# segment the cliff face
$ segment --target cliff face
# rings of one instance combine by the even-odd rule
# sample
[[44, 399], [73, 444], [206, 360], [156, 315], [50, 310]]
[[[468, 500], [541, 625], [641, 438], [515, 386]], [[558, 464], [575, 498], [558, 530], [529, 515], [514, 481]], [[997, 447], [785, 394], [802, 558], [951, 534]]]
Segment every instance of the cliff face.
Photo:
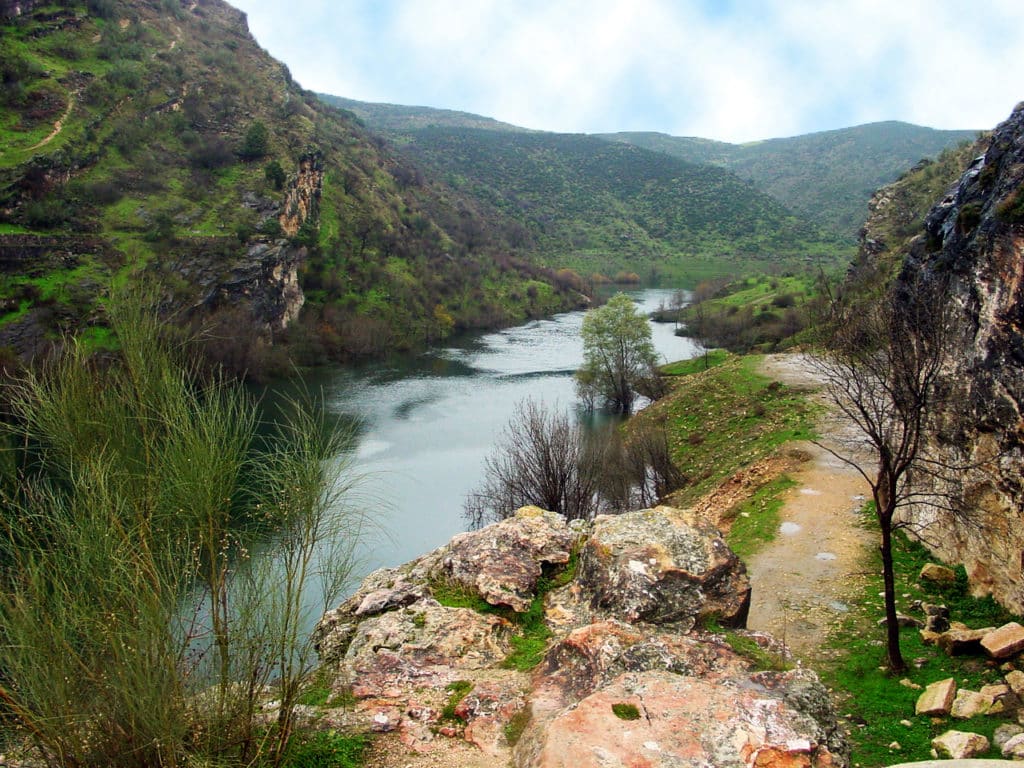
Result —
[[941, 405], [935, 417], [927, 456], [954, 470], [941, 480], [928, 480], [927, 488], [940, 494], [941, 503], [920, 504], [905, 511], [913, 527], [927, 531], [923, 537], [942, 557], [964, 563], [976, 591], [990, 593], [1012, 610], [1024, 612], [1024, 483], [1021, 476], [1024, 465], [1024, 254], [1024, 107], [1023, 103], [995, 131], [985, 153], [977, 157], [925, 219], [925, 234], [915, 241], [896, 287], [909, 286], [919, 273], [948, 280], [951, 286], [950, 317], [952, 329], [949, 358], [940, 381]]

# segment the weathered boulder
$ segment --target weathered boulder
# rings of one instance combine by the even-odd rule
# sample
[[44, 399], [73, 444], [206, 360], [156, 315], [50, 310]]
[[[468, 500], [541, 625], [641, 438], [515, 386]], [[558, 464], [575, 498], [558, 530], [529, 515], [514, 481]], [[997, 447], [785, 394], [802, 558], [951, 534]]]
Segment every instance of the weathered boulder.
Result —
[[994, 628], [974, 629], [962, 629], [952, 628], [938, 636], [937, 644], [950, 656], [976, 654], [981, 653], [981, 640]]
[[698, 678], [657, 671], [624, 674], [555, 717], [537, 738], [521, 740], [513, 754], [517, 768], [597, 768], [612, 765], [640, 765], [652, 768], [684, 765], [743, 766], [830, 766], [834, 757], [820, 739], [820, 725], [811, 717], [793, 707], [775, 692], [752, 684], [717, 684]]
[[990, 745], [988, 739], [980, 734], [950, 730], [933, 739], [931, 743], [940, 758], [957, 759], [970, 759], [987, 751]]
[[1003, 757], [1013, 760], [1024, 760], [1024, 733], [1019, 733], [1007, 739], [1004, 743], [1000, 745], [1000, 750]]
[[1016, 622], [1010, 622], [988, 633], [980, 640], [981, 646], [990, 657], [998, 659], [1008, 658], [1015, 655], [1024, 649], [1024, 627]]
[[965, 689], [959, 689], [956, 693], [950, 712], [953, 717], [959, 719], [969, 719], [976, 716], [987, 714], [993, 707], [995, 700], [993, 696]]
[[1004, 723], [996, 728], [993, 734], [993, 742], [997, 749], [1002, 750], [1011, 739], [1023, 733], [1024, 733], [1024, 727], [1015, 723]]
[[744, 626], [749, 607], [750, 589], [744, 565], [728, 547], [717, 528], [670, 507], [659, 507], [613, 516], [598, 516], [581, 552], [579, 580], [593, 610], [602, 615], [615, 617], [629, 622], [672, 623], [691, 629], [700, 618], [714, 616], [725, 625]]
[[930, 632], [939, 633], [946, 631], [950, 628], [949, 616], [950, 614], [948, 606], [923, 603], [921, 607], [926, 616], [925, 629]]
[[523, 507], [514, 516], [476, 531], [460, 534], [453, 538], [433, 575], [439, 578], [449, 579], [481, 596], [491, 605], [506, 605], [518, 612], [527, 612], [535, 595], [538, 581], [545, 565], [568, 563], [576, 535], [562, 516], [533, 507]]
[[[753, 660], [734, 651], [724, 635], [693, 629], [696, 622], [711, 613], [724, 622], [742, 623], [750, 594], [744, 568], [715, 530], [692, 520], [686, 513], [666, 508], [636, 512], [572, 528], [559, 516], [529, 507], [500, 523], [454, 538], [451, 543], [402, 567], [375, 571], [344, 604], [324, 615], [315, 636], [322, 663], [336, 673], [334, 688], [352, 694], [358, 702], [347, 724], [393, 733], [406, 748], [419, 752], [434, 749], [447, 738], [460, 738], [460, 750], [471, 746], [503, 765], [513, 756], [519, 766], [600, 764], [613, 758], [637, 765], [676, 765], [688, 755], [707, 755], [713, 765], [845, 766], [848, 749], [825, 690], [811, 671], [757, 672]], [[545, 625], [554, 634], [541, 665], [530, 675], [503, 666], [520, 626], [514, 613], [446, 607], [437, 601], [454, 587], [483, 597], [488, 603], [526, 611], [534, 602], [544, 569], [567, 562], [576, 545], [582, 554], [573, 579], [545, 595]], [[734, 634], [783, 659], [786, 649], [768, 635], [736, 629]], [[609, 706], [639, 700], [640, 721], [622, 720]], [[513, 750], [509, 733], [523, 733]]]
[[923, 581], [927, 581], [939, 584], [953, 584], [956, 580], [956, 572], [947, 567], [933, 563], [928, 563], [923, 566], [918, 577]]
[[1010, 670], [1004, 677], [1007, 684], [1018, 697], [1024, 698], [1024, 673], [1019, 670]]
[[935, 682], [928, 685], [918, 699], [915, 706], [916, 715], [935, 716], [944, 716], [949, 714], [956, 694], [956, 683], [953, 677]]

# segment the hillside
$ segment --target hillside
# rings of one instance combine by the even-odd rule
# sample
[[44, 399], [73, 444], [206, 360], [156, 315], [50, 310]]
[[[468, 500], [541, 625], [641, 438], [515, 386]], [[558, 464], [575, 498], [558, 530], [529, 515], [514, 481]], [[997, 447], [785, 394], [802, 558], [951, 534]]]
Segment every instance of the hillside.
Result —
[[521, 224], [519, 245], [545, 263], [570, 266], [581, 272], [634, 272], [648, 280], [671, 280], [691, 285], [704, 277], [780, 265], [805, 265], [833, 261], [843, 248], [776, 201], [730, 173], [709, 165], [698, 165], [625, 144], [607, 142], [592, 136], [503, 130], [500, 123], [481, 127], [476, 116], [425, 109], [369, 105], [326, 97], [330, 103], [345, 104], [357, 110], [374, 127], [382, 129], [403, 152], [438, 175], [457, 190]]
[[364, 102], [327, 94], [317, 94], [320, 99], [333, 106], [350, 112], [375, 130], [387, 132], [401, 132], [431, 127], [474, 128], [518, 132], [533, 132], [528, 129], [482, 116], [460, 111], [435, 108]]
[[63, 331], [86, 327], [90, 342], [105, 342], [101, 296], [108, 286], [146, 275], [163, 285], [169, 307], [180, 321], [207, 327], [215, 355], [242, 369], [254, 367], [268, 340], [287, 340], [300, 361], [420, 344], [457, 328], [497, 325], [569, 307], [580, 297], [512, 253], [509, 234], [516, 224], [429, 177], [407, 159], [392, 152], [351, 114], [328, 107], [293, 81], [287, 69], [260, 49], [248, 32], [244, 15], [219, 0], [70, 0], [59, 5], [22, 2], [0, 9], [21, 14], [0, 20], [0, 294], [0, 345], [22, 353], [38, 352]]
[[780, 138], [740, 145], [654, 133], [620, 133], [603, 135], [605, 139], [629, 143], [697, 163], [709, 163], [725, 168], [750, 181], [794, 211], [851, 242], [866, 217], [866, 202], [876, 189], [895, 180], [899, 175], [923, 158], [933, 158], [945, 149], [976, 138], [977, 130], [944, 131], [893, 121], [888, 121], [788, 138]]

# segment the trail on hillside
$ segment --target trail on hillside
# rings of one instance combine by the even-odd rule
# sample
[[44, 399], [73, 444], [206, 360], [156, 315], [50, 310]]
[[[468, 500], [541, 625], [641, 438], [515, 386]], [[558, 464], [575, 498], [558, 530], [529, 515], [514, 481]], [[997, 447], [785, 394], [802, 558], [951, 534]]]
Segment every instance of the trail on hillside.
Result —
[[[858, 513], [870, 491], [861, 474], [819, 445], [807, 442], [798, 444], [811, 458], [789, 473], [797, 484], [785, 493], [779, 532], [774, 540], [746, 561], [753, 591], [748, 628], [768, 631], [786, 643], [797, 658], [810, 662], [822, 657], [822, 645], [838, 616], [850, 608], [845, 601], [863, 576], [865, 557], [875, 542], [872, 533], [860, 526]], [[845, 448], [857, 427], [841, 420], [820, 392], [820, 375], [802, 354], [766, 356], [761, 373], [791, 386], [807, 389], [826, 409], [817, 426], [822, 445], [838, 448], [841, 439]]]
[[29, 147], [29, 151], [38, 149], [48, 144], [62, 132], [64, 124], [68, 119], [75, 105], [75, 101], [74, 94], [69, 94], [68, 104], [64, 114], [54, 123], [52, 132], [39, 142], [31, 147]]

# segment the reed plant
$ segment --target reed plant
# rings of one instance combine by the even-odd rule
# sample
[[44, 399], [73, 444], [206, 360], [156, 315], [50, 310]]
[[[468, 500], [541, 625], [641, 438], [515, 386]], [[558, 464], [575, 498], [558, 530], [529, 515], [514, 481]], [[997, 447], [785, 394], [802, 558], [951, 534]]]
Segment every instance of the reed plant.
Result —
[[[121, 347], [115, 359], [97, 360], [73, 340], [38, 373], [30, 373], [10, 387], [6, 453], [0, 469], [0, 699], [9, 723], [34, 745], [46, 764], [61, 766], [279, 765], [294, 730], [294, 712], [311, 660], [308, 611], [325, 609], [338, 597], [352, 565], [352, 547], [362, 526], [359, 514], [342, 503], [352, 483], [344, 460], [345, 436], [329, 428], [308, 401], [295, 403], [269, 436], [260, 436], [257, 403], [240, 386], [195, 367], [152, 309], [152, 301], [136, 291], [112, 299], [108, 313]], [[263, 704], [272, 697], [279, 702], [275, 718], [260, 717]]]

